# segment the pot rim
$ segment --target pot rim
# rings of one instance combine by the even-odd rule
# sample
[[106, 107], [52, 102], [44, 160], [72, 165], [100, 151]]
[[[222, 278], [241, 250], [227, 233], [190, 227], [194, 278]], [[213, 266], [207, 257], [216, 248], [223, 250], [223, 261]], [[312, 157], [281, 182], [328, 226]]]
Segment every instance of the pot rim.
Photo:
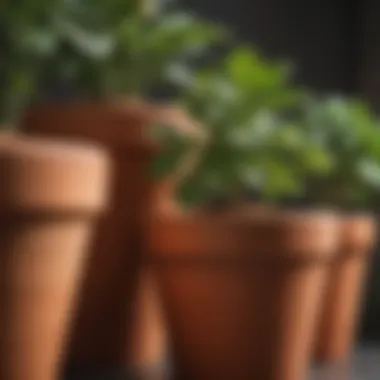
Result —
[[366, 256], [372, 253], [376, 243], [378, 226], [376, 217], [371, 213], [357, 213], [347, 215], [345, 214], [341, 215], [340, 228], [340, 250], [339, 257], [360, 256]]
[[[139, 154], [146, 155], [156, 154], [159, 150], [159, 145], [150, 138], [146, 132], [144, 125], [146, 121], [141, 112], [131, 112], [127, 107], [126, 103], [122, 106], [116, 102], [111, 102], [82, 101], [84, 102], [72, 101], [74, 102], [51, 103], [44, 103], [32, 106], [25, 113], [21, 122], [21, 129], [28, 134], [50, 136], [54, 136], [94, 142], [123, 153], [133, 155]], [[105, 128], [104, 125], [109, 125], [109, 128]], [[131, 128], [133, 131], [132, 135], [130, 132]], [[71, 122], [75, 119], [75, 123]], [[126, 132], [129, 127], [128, 134]]]
[[103, 210], [107, 204], [109, 165], [108, 155], [102, 148], [94, 144], [76, 142], [69, 139], [59, 139], [39, 138], [20, 135], [11, 137], [6, 144], [0, 145], [0, 175], [3, 183], [0, 189], [0, 208], [2, 213], [15, 214], [32, 212], [45, 216], [55, 211], [64, 212], [71, 216], [86, 213], [97, 213]]
[[234, 217], [233, 219], [212, 217], [201, 215], [186, 215], [175, 214], [164, 216], [156, 216], [151, 225], [151, 237], [150, 241], [153, 257], [172, 257], [214, 258], [245, 259], [259, 261], [270, 259], [290, 261], [307, 262], [332, 259], [337, 250], [339, 220], [334, 213], [317, 212], [313, 213], [287, 212], [280, 211], [276, 212], [264, 213], [248, 219]]

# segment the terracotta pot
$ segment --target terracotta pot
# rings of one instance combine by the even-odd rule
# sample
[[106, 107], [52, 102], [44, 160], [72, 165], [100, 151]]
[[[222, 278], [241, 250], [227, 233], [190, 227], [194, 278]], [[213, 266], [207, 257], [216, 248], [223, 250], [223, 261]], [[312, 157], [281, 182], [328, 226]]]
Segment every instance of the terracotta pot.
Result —
[[[163, 356], [163, 342], [166, 342], [166, 332], [160, 303], [157, 294], [156, 280], [154, 275], [149, 268], [144, 268], [140, 273], [138, 292], [136, 299], [135, 311], [131, 336], [126, 337], [131, 340], [131, 345], [134, 349], [131, 352], [130, 362], [132, 366], [129, 371], [141, 377], [137, 378], [157, 380], [163, 378], [163, 374], [166, 356]], [[145, 365], [148, 363], [152, 364], [149, 366]]]
[[254, 379], [277, 380], [304, 380], [312, 348], [312, 341], [316, 313], [319, 306], [321, 287], [325, 271], [336, 248], [336, 222], [333, 216], [315, 214], [267, 213], [255, 217], [187, 215], [187, 216], [159, 215], [152, 224], [151, 249], [154, 253], [151, 263], [158, 278], [169, 328], [174, 365], [174, 378], [182, 380], [239, 380]]
[[317, 333], [317, 340], [315, 354], [316, 360], [322, 362], [331, 362], [344, 360], [348, 358], [354, 347], [358, 318], [360, 314], [363, 290], [368, 265], [375, 241], [376, 230], [375, 219], [368, 215], [345, 216], [341, 222], [340, 242], [337, 256], [327, 274], [324, 301], [319, 329]]
[[1, 310], [0, 323], [0, 378], [6, 380], [57, 380], [60, 361], [64, 346], [81, 274], [90, 233], [96, 218], [105, 205], [107, 162], [103, 153], [94, 147], [57, 143], [50, 141], [12, 137], [6, 142], [0, 142], [0, 248], [1, 252], [0, 261]]
[[[144, 367], [157, 368], [157, 363], [161, 363], [166, 354], [164, 327], [159, 323], [154, 324], [156, 331], [152, 335], [142, 331], [152, 331], [152, 326], [143, 327], [143, 321], [149, 322], [153, 316], [143, 314], [160, 313], [154, 310], [156, 303], [152, 301], [155, 291], [154, 282], [146, 280], [150, 290], [146, 291], [144, 281], [148, 276], [139, 272], [142, 266], [141, 259], [146, 252], [146, 224], [152, 205], [152, 184], [148, 177], [148, 169], [152, 158], [157, 149], [148, 136], [147, 125], [153, 122], [164, 122], [181, 126], [183, 133], [190, 133], [191, 125], [182, 114], [177, 112], [171, 113], [169, 108], [158, 108], [145, 103], [133, 101], [124, 101], [112, 104], [78, 104], [35, 108], [29, 111], [24, 120], [23, 129], [28, 133], [61, 136], [69, 136], [102, 143], [108, 148], [112, 159], [113, 172], [111, 208], [100, 224], [93, 244], [82, 291], [80, 307], [72, 337], [69, 362], [80, 367], [97, 368], [108, 370], [112, 368], [121, 368], [129, 371]], [[142, 336], [138, 338], [131, 333], [136, 330], [140, 331]], [[142, 286], [140, 290], [138, 283], [140, 277]], [[138, 292], [143, 295], [141, 300]]]

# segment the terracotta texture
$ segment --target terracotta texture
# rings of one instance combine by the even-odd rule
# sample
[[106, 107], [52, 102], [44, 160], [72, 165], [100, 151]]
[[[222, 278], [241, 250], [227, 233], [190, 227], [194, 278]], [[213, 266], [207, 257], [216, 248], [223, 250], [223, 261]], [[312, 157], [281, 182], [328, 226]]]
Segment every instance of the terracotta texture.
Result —
[[[112, 104], [79, 104], [45, 107], [31, 109], [24, 119], [23, 128], [27, 133], [60, 136], [68, 136], [103, 143], [111, 154], [113, 172], [111, 202], [111, 207], [100, 223], [93, 244], [82, 291], [80, 307], [72, 337], [69, 362], [90, 367], [110, 368], [121, 367], [129, 370], [146, 366], [153, 366], [162, 361], [166, 353], [164, 327], [158, 322], [151, 326], [151, 319], [159, 320], [159, 311], [153, 311], [156, 307], [154, 281], [149, 280], [148, 272], [140, 273], [141, 259], [146, 253], [146, 225], [153, 201], [152, 184], [148, 177], [150, 161], [157, 149], [148, 136], [148, 125], [153, 122], [158, 123], [175, 124], [180, 129], [179, 133], [192, 133], [192, 125], [181, 112], [174, 112], [169, 108], [162, 107], [158, 108], [138, 101], [122, 101]], [[135, 331], [141, 332], [141, 338], [137, 338]], [[151, 315], [157, 313], [157, 318]]]
[[60, 362], [66, 340], [87, 249], [87, 245], [94, 222], [106, 203], [108, 162], [101, 150], [85, 145], [65, 144], [39, 139], [19, 138], [13, 137], [5, 143], [0, 136], [0, 178], [2, 184], [0, 188], [0, 269], [1, 308], [0, 325], [0, 378], [6, 380], [55, 380], [58, 376]]
[[315, 352], [316, 360], [322, 362], [330, 362], [346, 360], [353, 351], [357, 329], [357, 324], [361, 309], [363, 289], [368, 265], [373, 248], [374, 249], [376, 230], [374, 218], [368, 215], [345, 216], [341, 222], [340, 243], [337, 256], [327, 274], [324, 299], [319, 329], [316, 336], [317, 340]]
[[[140, 277], [138, 285], [138, 295], [136, 299], [136, 311], [134, 317], [132, 335], [126, 338], [131, 339], [134, 349], [131, 353], [131, 358], [130, 360], [134, 367], [131, 371], [137, 373], [144, 373], [145, 369], [146, 363], [152, 363], [152, 371], [156, 365], [157, 370], [162, 365], [166, 358], [162, 356], [163, 344], [166, 339], [166, 331], [161, 327], [164, 325], [160, 303], [156, 295], [156, 284], [154, 275], [148, 268], [144, 268], [140, 273]], [[152, 358], [158, 359], [158, 362], [152, 362]]]
[[153, 256], [151, 264], [157, 274], [169, 329], [172, 354], [174, 358], [174, 378], [180, 380], [241, 380], [254, 379], [277, 380], [304, 380], [311, 355], [315, 316], [319, 306], [321, 285], [336, 244], [336, 220], [330, 216], [313, 214], [267, 213], [259, 217], [232, 217], [194, 215], [157, 217], [152, 224], [151, 240]]

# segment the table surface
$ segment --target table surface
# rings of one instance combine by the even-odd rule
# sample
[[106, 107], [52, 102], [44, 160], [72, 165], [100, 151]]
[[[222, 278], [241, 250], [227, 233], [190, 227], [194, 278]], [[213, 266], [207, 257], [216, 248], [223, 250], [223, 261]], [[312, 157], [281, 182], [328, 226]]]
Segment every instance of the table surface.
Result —
[[323, 368], [313, 369], [310, 380], [380, 380], [380, 345], [364, 345], [357, 348], [357, 350], [351, 361], [347, 365], [342, 364], [338, 366], [327, 368]]

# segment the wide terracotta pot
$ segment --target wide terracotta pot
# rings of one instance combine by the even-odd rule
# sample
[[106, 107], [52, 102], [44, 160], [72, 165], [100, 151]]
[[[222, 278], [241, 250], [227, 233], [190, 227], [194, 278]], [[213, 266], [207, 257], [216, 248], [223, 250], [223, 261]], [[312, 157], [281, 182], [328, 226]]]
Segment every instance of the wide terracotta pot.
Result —
[[91, 146], [60, 143], [47, 140], [0, 136], [0, 271], [1, 306], [0, 323], [0, 378], [6, 380], [54, 380], [58, 378], [60, 363], [67, 336], [90, 237], [95, 221], [105, 206], [107, 189], [107, 159], [102, 151]]
[[340, 238], [337, 255], [327, 274], [323, 305], [319, 328], [316, 335], [317, 339], [315, 351], [315, 357], [317, 361], [326, 363], [346, 360], [353, 351], [363, 297], [363, 293], [367, 270], [371, 255], [374, 248], [376, 232], [376, 226], [375, 219], [369, 215], [358, 215], [344, 216], [341, 221]]
[[[119, 369], [123, 372], [151, 372], [160, 365], [166, 355], [166, 341], [163, 327], [159, 322], [159, 310], [155, 311], [156, 306], [154, 281], [150, 279], [149, 271], [140, 272], [143, 267], [142, 259], [146, 252], [146, 224], [151, 207], [152, 183], [149, 177], [149, 165], [158, 148], [150, 139], [147, 127], [152, 121], [159, 122], [156, 109], [146, 104], [135, 102], [122, 101], [109, 104], [105, 103], [53, 105], [34, 108], [27, 113], [23, 121], [23, 129], [26, 133], [53, 136], [67, 136], [103, 144], [110, 153], [113, 172], [111, 195], [111, 205], [99, 224], [92, 246], [84, 283], [82, 288], [79, 309], [72, 335], [68, 362], [76, 369], [107, 371]], [[156, 322], [154, 326], [148, 325], [153, 318]], [[140, 333], [141, 337], [136, 337], [136, 331]], [[157, 318], [150, 315], [157, 313]], [[166, 115], [158, 115], [164, 119]]]
[[321, 287], [326, 270], [336, 249], [337, 223], [333, 216], [314, 213], [268, 212], [256, 217], [244, 217], [232, 214], [228, 217], [197, 215], [158, 215], [151, 224], [151, 266], [157, 276], [169, 329], [174, 368], [173, 378], [177, 380], [239, 380], [254, 379], [277, 380], [305, 380], [312, 348], [315, 319], [320, 303]]

